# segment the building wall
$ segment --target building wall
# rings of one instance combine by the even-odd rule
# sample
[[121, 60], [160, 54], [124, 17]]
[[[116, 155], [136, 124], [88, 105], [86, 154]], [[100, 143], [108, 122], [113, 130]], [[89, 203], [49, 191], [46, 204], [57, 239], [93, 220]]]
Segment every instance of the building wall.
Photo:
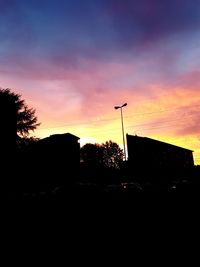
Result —
[[5, 151], [3, 152], [9, 151], [15, 148], [16, 142], [16, 128], [17, 124], [16, 119], [16, 114], [15, 103], [6, 98], [2, 99], [2, 97], [0, 97], [0, 126], [1, 124], [0, 133], [0, 144], [1, 150]]
[[70, 183], [76, 180], [77, 175], [78, 176], [80, 161], [80, 145], [78, 141], [79, 138], [74, 138], [70, 136], [64, 134], [62, 135], [50, 136], [50, 137], [42, 139], [32, 146], [30, 146], [26, 152], [27, 157], [28, 161], [26, 165], [28, 169], [34, 164], [33, 175], [31, 176], [35, 177], [33, 183], [39, 184], [44, 187], [51, 185], [62, 185]]
[[15, 169], [16, 157], [15, 153], [16, 145], [16, 134], [17, 130], [16, 110], [14, 101], [8, 97], [3, 94], [0, 94], [0, 166], [1, 172], [0, 170], [1, 184], [1, 189], [5, 192], [9, 191], [12, 184], [16, 177]]
[[155, 173], [159, 171], [165, 172], [169, 171], [173, 172], [185, 170], [192, 167], [194, 164], [192, 151], [186, 149], [155, 140], [148, 138], [128, 135], [127, 136], [128, 158], [129, 164], [132, 168], [141, 173], [150, 171]]

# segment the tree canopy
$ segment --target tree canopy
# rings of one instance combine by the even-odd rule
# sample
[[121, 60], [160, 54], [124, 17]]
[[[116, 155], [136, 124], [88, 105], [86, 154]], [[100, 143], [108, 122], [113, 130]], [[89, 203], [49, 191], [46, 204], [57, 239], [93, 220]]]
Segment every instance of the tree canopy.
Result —
[[123, 160], [123, 151], [119, 146], [118, 144], [109, 140], [104, 143], [100, 144], [95, 143], [95, 144], [88, 143], [84, 145], [81, 149], [81, 157], [84, 163], [88, 165], [97, 165], [109, 168], [119, 169], [120, 165]]
[[119, 168], [122, 161], [123, 161], [123, 157], [124, 155], [123, 151], [119, 146], [118, 144], [110, 140], [108, 141], [107, 141], [101, 145], [103, 150], [103, 163], [105, 166], [110, 168], [111, 167], [117, 169]]
[[[5, 89], [0, 89], [0, 102], [2, 102], [6, 107], [6, 103], [13, 103], [15, 108], [16, 124], [16, 132], [18, 137], [26, 137], [29, 135], [30, 131], [33, 131], [41, 124], [36, 121], [38, 120], [35, 114], [35, 109], [31, 108], [29, 108], [27, 104], [26, 105], [25, 100], [21, 99], [21, 95], [13, 92], [9, 88]], [[5, 116], [6, 118], [6, 113]]]

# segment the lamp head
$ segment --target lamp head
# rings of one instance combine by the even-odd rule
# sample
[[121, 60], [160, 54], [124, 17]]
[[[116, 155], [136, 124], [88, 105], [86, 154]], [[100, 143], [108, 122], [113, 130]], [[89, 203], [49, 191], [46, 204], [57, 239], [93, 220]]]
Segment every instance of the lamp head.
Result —
[[126, 103], [121, 106], [123, 107], [127, 106], [127, 103]]
[[121, 108], [118, 106], [113, 107], [116, 109], [117, 109]]

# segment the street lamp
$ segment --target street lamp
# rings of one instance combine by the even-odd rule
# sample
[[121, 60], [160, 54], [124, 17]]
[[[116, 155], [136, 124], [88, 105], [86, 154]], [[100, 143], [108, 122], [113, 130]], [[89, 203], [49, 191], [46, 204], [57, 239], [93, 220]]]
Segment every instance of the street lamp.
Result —
[[122, 108], [128, 105], [126, 104], [128, 103], [125, 103], [121, 106], [116, 106], [113, 108], [118, 109], [120, 108], [121, 112], [121, 116], [122, 130], [123, 142], [124, 150], [125, 162], [126, 160], [126, 154], [125, 143], [124, 130], [123, 119]]

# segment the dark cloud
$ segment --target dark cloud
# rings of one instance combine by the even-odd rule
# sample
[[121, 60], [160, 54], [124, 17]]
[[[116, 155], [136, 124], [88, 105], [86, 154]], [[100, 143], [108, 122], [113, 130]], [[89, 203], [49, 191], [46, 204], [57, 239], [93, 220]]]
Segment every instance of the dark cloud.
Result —
[[108, 7], [109, 5], [110, 16], [113, 21], [113, 24], [120, 40], [125, 44], [131, 42], [131, 45], [134, 45], [134, 42], [139, 43], [139, 45], [143, 42], [151, 42], [169, 35], [174, 34], [178, 32], [194, 30], [196, 28], [200, 25], [200, 0], [189, 1], [191, 0], [169, 0], [165, 1], [155, 0], [127, 0], [123, 1], [117, 0], [115, 1], [109, 1]]
[[[168, 0], [164, 1], [156, 0], [70, 0], [67, 1], [63, 0], [58, 1], [54, 0], [45, 1], [37, 0], [0, 0], [0, 38], [2, 50], [0, 48], [0, 56], [1, 62], [7, 62], [21, 58], [21, 62], [29, 64], [33, 64], [36, 58], [55, 64], [62, 68], [80, 68], [82, 58], [101, 61], [119, 61], [133, 57], [137, 60], [140, 55], [147, 52], [153, 57], [156, 52], [158, 57], [166, 59], [170, 56], [167, 54], [175, 55], [177, 48], [170, 49], [169, 53], [165, 53], [166, 50], [159, 49], [158, 46], [166, 45], [166, 38], [170, 36], [176, 39], [176, 34], [181, 32], [187, 38], [187, 33], [195, 30], [200, 24], [200, 0]], [[184, 43], [184, 38], [179, 42]]]
[[16, 0], [0, 0], [0, 14], [3, 14], [9, 12], [12, 8], [12, 10], [16, 8]]
[[94, 46], [100, 48], [113, 50], [122, 46], [131, 47], [149, 42], [154, 42], [155, 40], [180, 31], [186, 31], [191, 30], [200, 25], [200, 0], [167, 0], [165, 1], [155, 0], [87, 0], [83, 1], [79, 0], [58, 1], [54, 0], [45, 1], [31, 0], [28, 1], [0, 0], [0, 13], [7, 13], [2, 23], [9, 23], [13, 22], [9, 29], [12, 34], [16, 27], [19, 31], [20, 38], [23, 38], [23, 34], [27, 35], [27, 26], [29, 31], [35, 32], [39, 39], [41, 38], [55, 42], [62, 36], [67, 40], [71, 40], [72, 42], [90, 46]]

